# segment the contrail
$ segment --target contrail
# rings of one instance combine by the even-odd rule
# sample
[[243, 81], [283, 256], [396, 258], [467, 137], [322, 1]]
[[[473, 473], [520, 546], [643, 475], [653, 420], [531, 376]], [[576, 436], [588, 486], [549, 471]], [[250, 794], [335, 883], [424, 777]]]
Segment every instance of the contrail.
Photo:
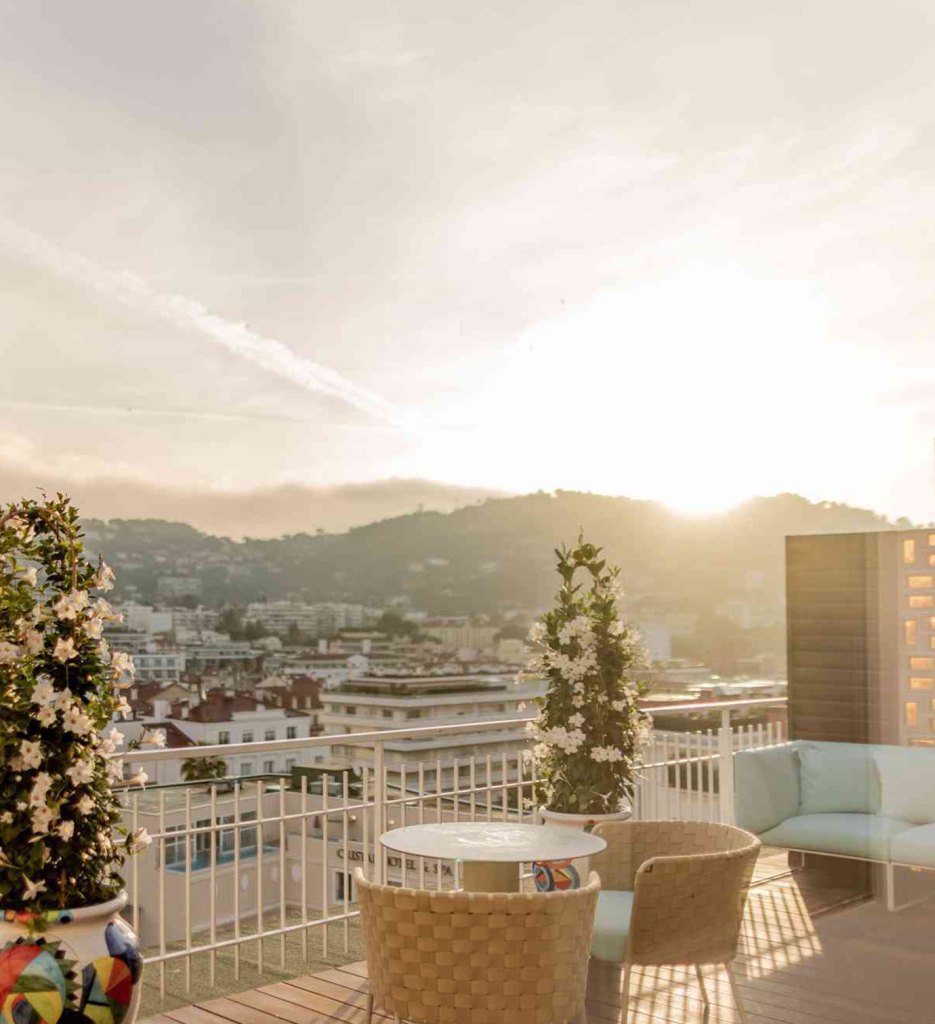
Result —
[[0, 222], [0, 243], [62, 277], [79, 283], [92, 290], [159, 317], [181, 328], [194, 331], [210, 341], [280, 377], [313, 392], [337, 399], [376, 418], [403, 429], [411, 424], [409, 418], [379, 395], [359, 386], [328, 367], [299, 355], [279, 340], [262, 336], [245, 325], [231, 322], [210, 312], [197, 302], [182, 296], [160, 294], [133, 274], [108, 270], [79, 255], [68, 251], [47, 239], [4, 218]]

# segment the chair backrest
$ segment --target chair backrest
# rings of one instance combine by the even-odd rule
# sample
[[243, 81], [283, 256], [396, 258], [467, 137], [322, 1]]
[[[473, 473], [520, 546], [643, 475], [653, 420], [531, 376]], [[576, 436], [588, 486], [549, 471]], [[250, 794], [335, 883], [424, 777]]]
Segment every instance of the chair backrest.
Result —
[[359, 868], [355, 873], [368, 971], [376, 1008], [417, 1024], [565, 1024], [583, 1011], [587, 981], [588, 956], [599, 882], [593, 873], [585, 886], [577, 890], [546, 893], [475, 893], [423, 890], [379, 885], [367, 880]]
[[669, 964], [722, 963], [732, 960], [736, 954], [746, 894], [760, 846], [758, 838], [731, 825], [688, 821], [611, 822], [596, 827], [594, 831], [608, 842], [608, 849], [590, 861], [593, 869], [601, 873], [606, 865], [617, 865], [602, 882], [605, 888], [631, 889], [634, 893], [626, 961], [635, 964]]

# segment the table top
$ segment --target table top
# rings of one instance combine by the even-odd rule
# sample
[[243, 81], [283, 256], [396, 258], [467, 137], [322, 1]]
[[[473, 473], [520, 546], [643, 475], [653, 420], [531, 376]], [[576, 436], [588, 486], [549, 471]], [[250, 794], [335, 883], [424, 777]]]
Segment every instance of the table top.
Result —
[[394, 851], [410, 855], [473, 862], [522, 862], [562, 860], [593, 855], [605, 849], [607, 843], [599, 837], [570, 828], [500, 822], [448, 822], [407, 826], [389, 831], [380, 836], [382, 845]]

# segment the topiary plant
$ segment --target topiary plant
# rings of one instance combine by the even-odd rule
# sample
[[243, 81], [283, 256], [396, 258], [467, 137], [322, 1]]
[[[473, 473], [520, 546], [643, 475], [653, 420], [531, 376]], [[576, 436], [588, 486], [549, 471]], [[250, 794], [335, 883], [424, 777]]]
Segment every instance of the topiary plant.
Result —
[[[0, 739], [0, 904], [5, 910], [33, 912], [88, 906], [112, 899], [124, 885], [120, 872], [127, 855], [146, 846], [150, 839], [143, 828], [130, 835], [121, 823], [121, 809], [113, 786], [123, 778], [123, 761], [116, 753], [124, 738], [112, 723], [131, 712], [122, 691], [131, 685], [133, 665], [130, 655], [110, 649], [102, 633], [106, 622], [120, 619], [101, 594], [113, 588], [114, 572], [101, 560], [95, 566], [84, 556], [78, 512], [61, 493], [54, 499], [26, 500], [0, 507]], [[130, 782], [145, 782], [144, 773]], [[143, 742], [159, 742], [154, 734]]]
[[[632, 675], [645, 661], [636, 632], [621, 622], [617, 606], [618, 567], [608, 568], [599, 548], [580, 537], [574, 549], [556, 549], [557, 569], [562, 581], [555, 607], [534, 624], [529, 639], [535, 650], [526, 674], [548, 678], [546, 696], [537, 699], [539, 716], [528, 728], [535, 742], [530, 755], [538, 766], [540, 797], [550, 811], [586, 815], [614, 813], [632, 796], [644, 749], [652, 731], [652, 718], [638, 706], [647, 686]], [[574, 580], [579, 571], [590, 577], [587, 589]]]

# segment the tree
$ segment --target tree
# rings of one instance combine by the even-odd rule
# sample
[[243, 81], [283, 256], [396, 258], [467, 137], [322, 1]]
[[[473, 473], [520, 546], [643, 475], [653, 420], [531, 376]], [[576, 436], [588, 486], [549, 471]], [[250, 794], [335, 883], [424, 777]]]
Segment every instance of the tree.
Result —
[[[7, 910], [41, 911], [98, 904], [113, 898], [123, 886], [120, 870], [128, 854], [142, 850], [150, 841], [144, 828], [131, 833], [121, 824], [121, 807], [113, 785], [121, 781], [123, 761], [115, 752], [125, 738], [111, 723], [131, 713], [123, 692], [131, 684], [133, 664], [129, 654], [109, 649], [102, 638], [104, 623], [120, 619], [100, 593], [113, 589], [114, 572], [101, 560], [95, 566], [84, 556], [78, 512], [62, 494], [54, 500], [26, 500], [0, 508], [0, 691], [3, 695], [0, 734], [0, 905]], [[130, 783], [146, 782], [142, 771]], [[154, 733], [147, 741], [159, 743]]]
[[212, 781], [222, 779], [226, 776], [227, 770], [224, 758], [217, 755], [193, 757], [183, 759], [180, 771], [183, 781], [188, 782]]
[[[537, 699], [539, 714], [531, 729], [535, 744], [532, 755], [539, 769], [540, 793], [548, 810], [586, 815], [616, 813], [626, 798], [632, 799], [637, 773], [642, 765], [642, 754], [652, 730], [652, 717], [640, 710], [639, 701], [647, 687], [632, 676], [644, 661], [635, 635], [620, 621], [616, 601], [617, 568], [608, 568], [599, 548], [580, 537], [575, 548], [556, 550], [557, 569], [562, 581], [555, 608], [544, 615], [529, 634], [535, 651], [526, 672], [548, 678], [546, 695]], [[589, 588], [583, 592], [574, 575], [580, 570], [591, 576]]]

